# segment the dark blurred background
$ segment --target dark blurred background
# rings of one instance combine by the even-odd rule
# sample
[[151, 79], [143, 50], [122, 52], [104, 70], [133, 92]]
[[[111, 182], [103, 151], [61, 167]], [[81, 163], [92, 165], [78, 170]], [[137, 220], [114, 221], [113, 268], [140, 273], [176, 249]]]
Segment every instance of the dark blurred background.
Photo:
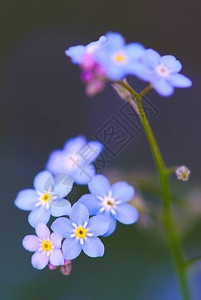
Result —
[[[0, 61], [0, 147], [1, 181], [0, 193], [1, 209], [1, 266], [0, 270], [1, 292], [1, 299], [78, 300], [98, 299], [175, 300], [180, 299], [176, 280], [163, 236], [158, 234], [161, 229], [158, 224], [153, 228], [142, 229], [137, 225], [128, 227], [119, 225], [115, 233], [104, 241], [107, 250], [103, 259], [91, 259], [83, 255], [73, 263], [73, 271], [69, 277], [64, 277], [57, 271], [44, 270], [40, 272], [32, 268], [30, 261], [31, 254], [25, 251], [21, 245], [22, 238], [27, 234], [33, 234], [33, 230], [27, 223], [27, 213], [16, 209], [13, 204], [18, 191], [32, 186], [32, 180], [39, 171], [43, 170], [50, 151], [62, 147], [67, 139], [82, 133], [89, 139], [96, 139], [107, 122], [117, 120], [130, 137], [127, 144], [116, 150], [116, 156], [111, 149], [104, 152], [98, 166], [99, 172], [103, 173], [115, 166], [123, 173], [141, 170], [154, 170], [152, 158], [142, 128], [127, 116], [125, 104], [109, 86], [100, 94], [91, 99], [86, 96], [81, 82], [79, 68], [69, 62], [63, 51], [71, 45], [90, 43], [109, 30], [122, 33], [128, 42], [136, 41], [154, 49], [163, 54], [173, 54], [183, 63], [183, 73], [192, 79], [193, 87], [189, 89], [177, 89], [171, 98], [161, 98], [153, 90], [144, 100], [148, 108], [147, 113], [165, 160], [168, 166], [186, 164], [193, 172], [188, 184], [179, 183], [175, 189], [175, 179], [173, 179], [173, 189], [179, 198], [185, 197], [188, 190], [197, 188], [200, 184], [200, 159], [201, 141], [200, 137], [201, 83], [201, 55], [200, 22], [201, 6], [200, 1], [184, 1], [146, 0], [134, 1], [125, 0], [77, 1], [40, 1], [8, 0], [0, 2], [0, 24], [1, 38]], [[184, 238], [185, 244], [189, 255], [201, 253], [200, 223], [193, 223]], [[191, 284], [195, 299], [201, 299], [201, 265], [199, 274], [192, 273]], [[139, 90], [145, 87], [144, 83], [132, 79], [134, 89]]]

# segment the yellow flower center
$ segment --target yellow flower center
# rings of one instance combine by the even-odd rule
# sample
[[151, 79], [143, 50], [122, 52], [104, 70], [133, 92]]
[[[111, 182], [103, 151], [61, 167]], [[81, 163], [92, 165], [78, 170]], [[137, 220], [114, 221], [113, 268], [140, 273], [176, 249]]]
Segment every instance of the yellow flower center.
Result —
[[185, 180], [187, 177], [187, 173], [185, 171], [182, 173], [182, 176]]
[[48, 193], [44, 194], [43, 194], [41, 198], [42, 202], [47, 203], [49, 202], [51, 198], [50, 194], [46, 194]]
[[126, 62], [127, 60], [127, 56], [123, 53], [115, 53], [113, 56], [114, 61], [117, 63], [121, 64]]
[[49, 241], [45, 241], [42, 243], [42, 247], [44, 251], [50, 251], [52, 247], [51, 243]]
[[78, 227], [76, 230], [76, 236], [80, 238], [85, 238], [87, 234], [87, 230], [86, 229], [82, 227]]

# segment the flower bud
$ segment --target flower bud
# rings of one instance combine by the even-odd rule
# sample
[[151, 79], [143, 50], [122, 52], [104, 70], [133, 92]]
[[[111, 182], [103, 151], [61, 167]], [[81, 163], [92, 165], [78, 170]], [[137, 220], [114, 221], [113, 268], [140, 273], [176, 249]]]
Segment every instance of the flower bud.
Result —
[[190, 174], [190, 170], [185, 166], [181, 166], [176, 169], [176, 173], [177, 179], [184, 181], [187, 181], [189, 178]]

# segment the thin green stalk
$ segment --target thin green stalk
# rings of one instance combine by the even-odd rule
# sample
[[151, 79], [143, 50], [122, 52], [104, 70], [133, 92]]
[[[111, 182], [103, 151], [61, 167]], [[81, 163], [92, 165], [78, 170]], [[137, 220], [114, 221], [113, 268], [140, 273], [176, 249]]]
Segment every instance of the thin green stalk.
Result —
[[201, 260], [201, 255], [198, 256], [193, 258], [189, 260], [185, 263], [185, 268], [187, 268], [191, 266], [192, 264]]
[[118, 82], [118, 83], [128, 90], [134, 98], [137, 104], [141, 120], [149, 142], [159, 175], [160, 180], [161, 192], [163, 207], [163, 217], [164, 225], [166, 236], [170, 251], [171, 252], [175, 267], [180, 285], [181, 292], [184, 300], [190, 300], [191, 298], [189, 289], [188, 285], [188, 281], [185, 268], [183, 251], [181, 243], [179, 236], [177, 232], [176, 226], [171, 208], [171, 201], [168, 186], [168, 179], [169, 173], [164, 164], [162, 157], [155, 139], [145, 114], [141, 99], [141, 97], [147, 93], [151, 88], [149, 85], [145, 90], [138, 94], [126, 83], [122, 81]]

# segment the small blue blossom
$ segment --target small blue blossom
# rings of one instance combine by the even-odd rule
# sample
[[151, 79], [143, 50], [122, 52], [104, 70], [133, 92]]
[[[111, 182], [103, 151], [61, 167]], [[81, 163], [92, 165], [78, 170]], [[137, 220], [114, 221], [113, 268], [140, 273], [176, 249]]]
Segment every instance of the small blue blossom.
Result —
[[144, 52], [144, 48], [141, 44], [135, 43], [131, 43], [126, 45], [123, 37], [118, 33], [110, 32], [106, 34], [106, 40], [104, 44], [100, 47], [97, 50], [94, 54], [95, 59], [97, 63], [101, 65], [104, 70], [106, 77], [110, 80], [121, 80], [126, 76], [132, 73], [135, 68], [139, 68], [140, 63], [140, 59]]
[[133, 74], [134, 74], [142, 80], [150, 82], [154, 89], [162, 96], [168, 97], [172, 95], [174, 91], [174, 87], [183, 88], [191, 87], [192, 83], [190, 79], [183, 75], [178, 73], [182, 68], [181, 64], [174, 56], [170, 55], [161, 56], [156, 51], [151, 49], [147, 49], [144, 53], [142, 60], [142, 64], [138, 68], [134, 70]]
[[41, 222], [47, 224], [50, 218], [50, 215], [57, 217], [69, 214], [71, 209], [70, 201], [63, 199], [71, 190], [73, 185], [73, 179], [69, 176], [65, 176], [65, 181], [62, 182], [61, 180], [57, 183], [56, 178], [55, 180], [49, 171], [43, 171], [36, 175], [34, 182], [34, 189], [26, 189], [19, 192], [15, 200], [15, 205], [20, 209], [27, 211], [31, 211], [28, 217], [28, 222], [32, 227], [36, 227], [37, 224]]
[[72, 138], [65, 143], [64, 149], [60, 150], [56, 150], [51, 153], [49, 159], [47, 163], [46, 168], [54, 174], [61, 172], [65, 173], [73, 177], [77, 184], [84, 184], [88, 183], [95, 174], [96, 173], [95, 168], [92, 163], [99, 155], [102, 151], [103, 147], [101, 143], [96, 141], [87, 142], [84, 136], [80, 136]]
[[132, 186], [125, 182], [118, 182], [110, 186], [110, 184], [106, 177], [102, 175], [97, 175], [88, 183], [89, 191], [92, 193], [84, 195], [80, 198], [78, 202], [84, 204], [88, 208], [90, 215], [100, 214], [105, 216], [109, 218], [110, 222], [108, 231], [103, 236], [108, 236], [113, 233], [116, 227], [116, 220], [124, 224], [132, 224], [138, 220], [138, 213], [136, 209], [132, 205], [127, 203], [129, 201], [133, 198], [135, 191]]
[[46, 267], [49, 261], [54, 266], [59, 266], [64, 264], [64, 260], [63, 255], [61, 251], [61, 246], [62, 238], [59, 234], [55, 233], [50, 234], [50, 232], [47, 226], [43, 223], [39, 223], [36, 227], [36, 235], [29, 235], [25, 236], [22, 242], [24, 248], [29, 251], [31, 252], [35, 252], [32, 257], [31, 262], [34, 268], [35, 268], [40, 270]]
[[91, 257], [102, 257], [104, 253], [104, 246], [100, 239], [97, 236], [103, 235], [108, 229], [109, 223], [108, 218], [100, 215], [93, 217], [89, 219], [89, 212], [87, 208], [81, 204], [77, 203], [73, 205], [70, 215], [70, 219], [62, 217], [54, 221], [51, 227], [53, 231], [61, 235], [65, 239], [63, 243], [62, 248], [63, 255], [66, 260], [72, 260], [78, 257], [82, 250], [83, 250], [85, 254]]

